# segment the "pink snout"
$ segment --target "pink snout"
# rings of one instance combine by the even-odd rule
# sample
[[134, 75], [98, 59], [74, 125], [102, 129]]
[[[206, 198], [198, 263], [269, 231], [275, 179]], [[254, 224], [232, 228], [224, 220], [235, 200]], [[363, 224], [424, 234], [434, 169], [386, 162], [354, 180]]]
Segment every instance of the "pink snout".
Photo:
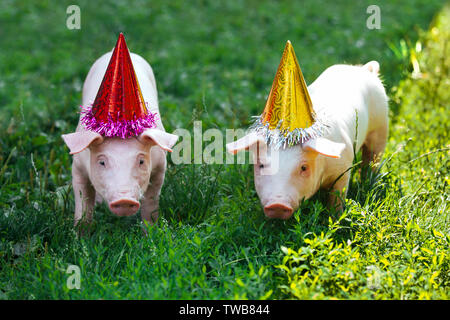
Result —
[[284, 219], [284, 220], [288, 219], [292, 216], [293, 212], [293, 209], [288, 205], [283, 204], [279, 203], [273, 203], [264, 207], [264, 212], [267, 217], [271, 218], [280, 219]]
[[134, 214], [139, 210], [140, 204], [140, 203], [134, 200], [130, 199], [120, 199], [110, 203], [109, 206], [110, 210], [115, 214], [119, 216], [130, 216]]

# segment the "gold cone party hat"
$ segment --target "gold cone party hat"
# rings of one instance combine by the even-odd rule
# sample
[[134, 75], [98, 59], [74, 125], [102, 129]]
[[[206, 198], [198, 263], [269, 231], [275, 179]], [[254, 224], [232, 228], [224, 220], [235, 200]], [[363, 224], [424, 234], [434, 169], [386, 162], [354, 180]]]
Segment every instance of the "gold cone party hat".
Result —
[[274, 143], [276, 147], [284, 147], [302, 143], [314, 137], [321, 135], [324, 127], [324, 125], [316, 120], [316, 118], [306, 84], [299, 65], [291, 42], [287, 41], [279, 66], [277, 71], [263, 112], [252, 127], [252, 129], [263, 133], [268, 143]]

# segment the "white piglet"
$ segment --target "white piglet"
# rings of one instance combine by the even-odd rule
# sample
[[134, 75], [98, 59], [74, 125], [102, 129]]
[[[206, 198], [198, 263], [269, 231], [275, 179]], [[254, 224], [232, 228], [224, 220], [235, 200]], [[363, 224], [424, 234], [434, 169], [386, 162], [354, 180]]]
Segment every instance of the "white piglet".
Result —
[[[134, 70], [140, 86], [143, 98], [147, 105], [150, 112], [157, 113], [156, 128], [147, 129], [137, 136], [124, 139], [119, 137], [105, 137], [95, 132], [87, 130], [82, 122], [79, 122], [75, 133], [67, 134], [62, 136], [73, 155], [72, 174], [72, 180], [75, 199], [75, 225], [79, 222], [85, 213], [87, 222], [92, 220], [95, 199], [102, 199], [107, 202], [111, 211], [119, 216], [127, 216], [135, 214], [140, 207], [142, 219], [151, 223], [158, 219], [159, 198], [162, 185], [164, 181], [166, 166], [166, 151], [170, 151], [179, 137], [165, 132], [159, 112], [156, 83], [153, 72], [150, 66], [143, 58], [136, 54], [130, 53]], [[82, 100], [83, 106], [89, 106], [94, 102], [112, 54], [110, 51], [98, 59], [91, 68], [84, 83]]]
[[265, 170], [271, 166], [272, 157], [263, 150], [274, 151], [272, 146], [266, 144], [263, 137], [253, 132], [242, 138], [227, 145], [227, 151], [234, 154], [238, 151], [251, 149], [256, 159], [254, 170], [255, 187], [267, 217], [274, 218], [288, 219], [299, 206], [300, 202], [311, 197], [321, 188], [330, 190], [329, 206], [342, 207], [336, 191], [345, 198], [350, 176], [350, 169], [355, 153], [362, 149], [363, 162], [367, 163], [373, 160], [379, 160], [385, 148], [388, 132], [388, 99], [383, 85], [378, 76], [379, 65], [375, 60], [363, 66], [335, 65], [328, 68], [310, 85], [308, 89], [315, 112], [325, 118], [329, 127], [324, 136], [312, 139], [304, 143], [278, 150], [276, 169], [269, 174]]

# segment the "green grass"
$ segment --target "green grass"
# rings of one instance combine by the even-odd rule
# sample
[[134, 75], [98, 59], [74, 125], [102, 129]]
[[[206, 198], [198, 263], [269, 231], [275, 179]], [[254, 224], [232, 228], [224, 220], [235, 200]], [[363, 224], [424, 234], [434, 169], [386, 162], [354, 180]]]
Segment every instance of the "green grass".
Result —
[[[295, 2], [228, 1], [222, 4], [204, 1], [153, 1], [111, 2], [100, 7], [91, 1], [80, 1], [82, 20], [81, 30], [67, 30], [65, 10], [71, 1], [2, 1], [0, 8], [0, 299], [113, 299], [117, 298], [174, 299], [287, 298], [448, 299], [450, 294], [450, 273], [449, 160], [449, 72], [448, 35], [450, 15], [448, 9], [433, 21], [433, 28], [425, 33], [435, 13], [441, 9], [442, 1], [401, 1], [381, 4], [382, 30], [368, 30], [365, 26], [369, 1], [315, 1]], [[74, 130], [78, 119], [77, 108], [81, 101], [81, 87], [89, 68], [96, 58], [113, 47], [119, 32], [124, 32], [130, 49], [146, 58], [153, 66], [159, 89], [161, 116], [169, 133], [177, 128], [192, 129], [193, 120], [203, 120], [203, 128], [245, 128], [262, 109], [286, 40], [292, 41], [307, 82], [311, 82], [327, 67], [335, 63], [362, 63], [378, 59], [390, 99], [390, 137], [383, 164], [378, 171], [362, 181], [359, 166], [354, 168], [345, 211], [339, 217], [326, 210], [322, 193], [303, 203], [290, 221], [272, 221], [265, 218], [254, 190], [252, 168], [248, 165], [169, 165], [162, 193], [160, 222], [143, 235], [139, 217], [116, 218], [103, 206], [97, 207], [89, 236], [80, 237], [72, 226], [74, 205], [71, 187], [70, 156], [59, 135]], [[81, 268], [81, 290], [68, 290], [66, 269], [72, 263]]]

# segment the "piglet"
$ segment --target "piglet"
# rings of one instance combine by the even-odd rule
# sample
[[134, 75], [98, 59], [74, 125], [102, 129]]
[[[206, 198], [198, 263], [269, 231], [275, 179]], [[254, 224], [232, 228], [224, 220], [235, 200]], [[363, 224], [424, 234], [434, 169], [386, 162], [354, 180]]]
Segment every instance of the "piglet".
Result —
[[[142, 220], [152, 223], [158, 219], [159, 198], [165, 175], [166, 165], [166, 151], [170, 151], [179, 137], [165, 132], [159, 112], [156, 83], [152, 69], [148, 63], [139, 55], [131, 53], [131, 58], [138, 81], [149, 111], [158, 115], [155, 128], [144, 130], [140, 135], [124, 139], [119, 137], [105, 137], [95, 132], [87, 130], [80, 120], [75, 133], [67, 134], [62, 137], [73, 155], [72, 172], [72, 180], [75, 199], [75, 225], [82, 219], [84, 213], [88, 224], [92, 219], [96, 197], [102, 199], [107, 202], [110, 210], [118, 216], [129, 216], [135, 214], [140, 208]], [[112, 54], [109, 52], [100, 57], [92, 66], [84, 83], [82, 98], [83, 107], [92, 104], [98, 91]]]
[[350, 169], [355, 153], [362, 149], [363, 162], [367, 164], [372, 160], [378, 161], [384, 151], [388, 134], [388, 99], [383, 85], [378, 76], [379, 68], [378, 62], [372, 61], [363, 66], [335, 65], [325, 70], [308, 88], [315, 111], [327, 120], [329, 127], [325, 135], [294, 146], [275, 150], [272, 145], [267, 145], [263, 137], [253, 131], [235, 142], [227, 144], [227, 151], [233, 154], [241, 150], [250, 150], [255, 160], [254, 171], [255, 186], [266, 216], [270, 218], [288, 219], [299, 206], [300, 202], [311, 197], [320, 189], [330, 190], [329, 207], [343, 208], [339, 197], [345, 198], [350, 176]]

